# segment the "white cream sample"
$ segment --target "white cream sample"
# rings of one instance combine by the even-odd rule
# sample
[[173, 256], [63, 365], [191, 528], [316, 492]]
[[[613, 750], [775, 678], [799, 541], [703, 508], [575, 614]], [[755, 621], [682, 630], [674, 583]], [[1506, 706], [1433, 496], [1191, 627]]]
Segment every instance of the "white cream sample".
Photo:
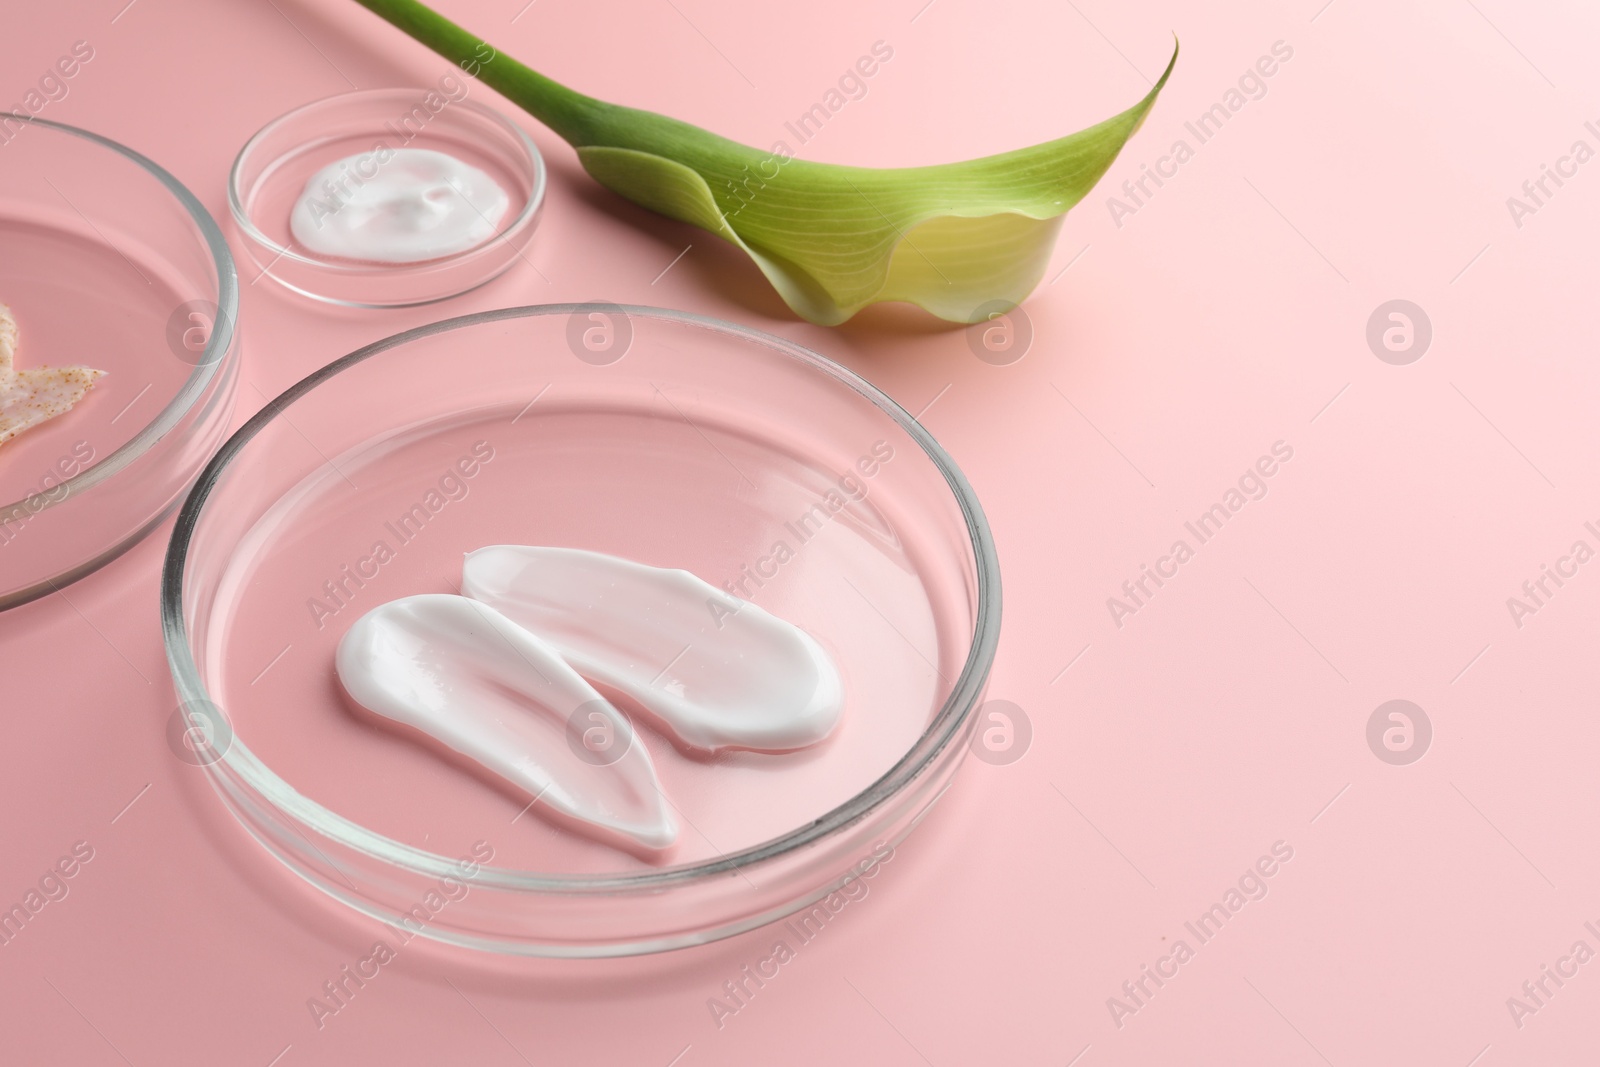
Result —
[[821, 742], [838, 724], [844, 698], [840, 676], [827, 654], [806, 632], [753, 604], [731, 596], [685, 570], [657, 568], [605, 554], [576, 549], [503, 545], [483, 548], [466, 555], [462, 591], [539, 635], [584, 677], [627, 695], [688, 746], [713, 751], [727, 747], [782, 752]]
[[290, 228], [294, 239], [311, 252], [348, 259], [393, 263], [420, 262], [467, 250], [492, 239], [511, 202], [506, 192], [487, 173], [442, 152], [425, 149], [397, 149], [385, 157], [376, 152], [344, 158], [313, 174], [291, 211]]
[[18, 327], [9, 308], [0, 303], [0, 445], [33, 427], [67, 412], [81, 400], [96, 380], [107, 372], [81, 366], [45, 367], [17, 370], [14, 364], [19, 338]]
[[[661, 851], [675, 842], [678, 826], [664, 802], [651, 758], [624, 717], [540, 640], [487, 605], [451, 594], [420, 594], [384, 604], [359, 619], [341, 641], [336, 660], [339, 678], [352, 699], [372, 712], [420, 730], [538, 797], [533, 810], [609, 843]], [[597, 728], [623, 747], [598, 755], [579, 751], [580, 737]]]

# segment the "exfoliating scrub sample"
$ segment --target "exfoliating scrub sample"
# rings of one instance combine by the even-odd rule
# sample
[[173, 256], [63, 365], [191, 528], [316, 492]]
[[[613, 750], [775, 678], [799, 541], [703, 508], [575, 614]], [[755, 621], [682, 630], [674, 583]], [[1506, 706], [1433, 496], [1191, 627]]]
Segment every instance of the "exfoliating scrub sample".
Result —
[[15, 365], [19, 344], [19, 329], [9, 308], [0, 303], [0, 446], [35, 426], [69, 412], [106, 372], [82, 366], [20, 368]]
[[636, 742], [630, 719], [594, 687], [600, 685], [682, 746], [709, 753], [730, 747], [780, 753], [814, 745], [835, 730], [843, 704], [842, 682], [830, 658], [805, 631], [682, 570], [653, 567], [600, 553], [574, 549], [499, 545], [467, 554], [461, 595], [418, 594], [378, 606], [358, 620], [341, 641], [336, 659], [339, 678], [354, 701], [376, 714], [416, 729], [529, 793], [533, 809], [555, 823], [624, 848], [664, 851], [676, 842], [678, 829], [647, 749]]
[[422, 262], [469, 250], [493, 238], [511, 203], [509, 195], [488, 173], [445, 153], [429, 149], [383, 149], [341, 159], [313, 173], [291, 211], [290, 229], [294, 239], [311, 252], [344, 259], [398, 264]]
[[[63, 204], [67, 217], [0, 218], [0, 294], [8, 308], [2, 314], [5, 356], [0, 357], [0, 396], [4, 397], [5, 442], [0, 445], [0, 506], [39, 497], [41, 503], [55, 503], [56, 487], [113, 455], [161, 415], [199, 372], [216, 312], [164, 253], [128, 239], [116, 248], [91, 231]], [[52, 540], [37, 513], [0, 522], [0, 579], [49, 566]], [[164, 495], [166, 469], [145, 481], [152, 496]], [[75, 529], [70, 536], [87, 541], [93, 529]], [[64, 191], [75, 198], [89, 194], [75, 186]], [[170, 434], [164, 439], [175, 448], [179, 439]], [[166, 497], [151, 507], [166, 507]]]

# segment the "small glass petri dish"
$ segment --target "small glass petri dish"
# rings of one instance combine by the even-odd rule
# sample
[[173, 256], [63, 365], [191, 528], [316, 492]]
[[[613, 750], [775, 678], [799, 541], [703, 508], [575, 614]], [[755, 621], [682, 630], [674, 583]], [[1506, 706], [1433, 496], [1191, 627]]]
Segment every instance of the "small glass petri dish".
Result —
[[0, 111], [0, 301], [10, 308], [19, 328], [15, 367], [84, 365], [108, 372], [73, 409], [0, 445], [0, 610], [36, 599], [88, 574], [132, 546], [172, 511], [227, 433], [237, 379], [238, 289], [234, 263], [219, 227], [195, 197], [167, 171], [137, 152], [89, 131], [25, 115]]
[[[576, 957], [639, 954], [702, 943], [770, 922], [870, 878], [943, 791], [967, 752], [999, 633], [1000, 589], [994, 546], [979, 503], [956, 465], [917, 421], [871, 384], [813, 352], [775, 336], [686, 313], [586, 303], [520, 307], [455, 318], [389, 337], [329, 364], [274, 399], [221, 448], [178, 516], [161, 580], [164, 639], [179, 701], [168, 732], [175, 753], [206, 770], [227, 806], [266, 849], [306, 880], [359, 911], [440, 941], [505, 954]], [[652, 863], [546, 822], [537, 801], [347, 702], [332, 666], [339, 640], [363, 613], [400, 596], [458, 591], [464, 553], [502, 542], [584, 548], [694, 573], [807, 630], [830, 654], [843, 676], [846, 703], [838, 730], [823, 743], [795, 753], [686, 754], [640, 719], [635, 738], [648, 749], [682, 831], [674, 851]]]
[[[370, 308], [414, 306], [444, 300], [479, 287], [502, 273], [524, 254], [538, 224], [545, 194], [546, 172], [541, 154], [526, 133], [499, 113], [466, 98], [472, 79], [447, 77], [440, 87], [364, 90], [322, 99], [295, 109], [266, 125], [244, 145], [235, 161], [229, 179], [229, 206], [237, 233], [254, 269], [304, 297], [337, 305]], [[494, 236], [465, 251], [419, 262], [389, 263], [349, 259], [312, 252], [296, 241], [290, 227], [291, 210], [315, 174], [342, 159], [361, 157], [350, 181], [372, 180], [390, 150], [419, 149], [443, 152], [486, 173], [510, 196], [510, 206], [497, 224]]]

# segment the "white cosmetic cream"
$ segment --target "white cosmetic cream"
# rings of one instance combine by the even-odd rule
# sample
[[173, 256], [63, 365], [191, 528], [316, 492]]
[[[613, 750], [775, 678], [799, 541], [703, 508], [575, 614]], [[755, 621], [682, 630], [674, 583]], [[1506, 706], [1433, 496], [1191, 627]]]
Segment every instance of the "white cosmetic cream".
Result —
[[19, 341], [18, 327], [8, 307], [0, 304], [0, 445], [33, 427], [67, 412], [82, 399], [104, 371], [80, 366], [15, 369], [14, 360]]
[[445, 153], [426, 149], [397, 149], [385, 157], [376, 152], [341, 159], [314, 174], [291, 210], [290, 227], [294, 240], [311, 252], [340, 258], [391, 263], [420, 262], [468, 250], [493, 238], [510, 204], [509, 195], [488, 174]]
[[422, 594], [384, 604], [358, 620], [340, 642], [336, 659], [337, 674], [352, 699], [372, 712], [420, 730], [518, 786], [537, 799], [533, 811], [582, 833], [629, 849], [663, 850], [675, 842], [678, 825], [666, 806], [651, 758], [627, 721], [542, 640], [483, 603], [448, 594]]
[[657, 568], [609, 555], [577, 549], [501, 545], [467, 554], [461, 591], [538, 635], [586, 679], [624, 694], [685, 745], [704, 750], [739, 748], [773, 752], [797, 749], [822, 741], [838, 724], [843, 704], [843, 684], [826, 652], [804, 631], [755, 605], [732, 596], [684, 570]]

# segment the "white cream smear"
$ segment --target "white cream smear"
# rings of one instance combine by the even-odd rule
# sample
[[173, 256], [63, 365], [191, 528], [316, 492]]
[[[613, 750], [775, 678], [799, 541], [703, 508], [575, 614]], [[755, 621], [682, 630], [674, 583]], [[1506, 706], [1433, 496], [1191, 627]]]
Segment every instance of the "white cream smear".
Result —
[[0, 445], [33, 427], [67, 412], [83, 398], [96, 380], [107, 372], [81, 366], [15, 369], [15, 357], [19, 342], [19, 330], [10, 309], [0, 303]]
[[[653, 567], [606, 554], [576, 549], [499, 545], [467, 554], [461, 596], [427, 593], [384, 604], [360, 619], [339, 643], [337, 672], [350, 697], [370, 711], [420, 730], [535, 795], [544, 816], [608, 843], [664, 850], [678, 834], [649, 755], [624, 716], [594, 685], [631, 702], [684, 746], [707, 751], [735, 748], [781, 753], [819, 743], [837, 727], [843, 707], [843, 681], [828, 654], [802, 629], [683, 570]], [[597, 754], [584, 741], [596, 731], [610, 742]]]
[[342, 258], [390, 263], [420, 262], [468, 250], [493, 238], [511, 202], [505, 190], [486, 172], [445, 153], [427, 149], [397, 149], [384, 156], [377, 152], [345, 157], [311, 176], [291, 211], [290, 228], [294, 239], [311, 252]]
[[585, 678], [624, 694], [685, 745], [704, 750], [739, 748], [775, 752], [807, 747], [826, 738], [838, 724], [843, 704], [842, 680], [827, 653], [805, 631], [749, 602], [733, 597], [685, 570], [658, 568], [609, 555], [578, 549], [500, 545], [474, 551], [465, 558], [462, 591], [540, 636]]
[[[341, 641], [336, 658], [337, 674], [352, 699], [372, 712], [420, 730], [532, 794], [542, 816], [623, 848], [665, 849], [677, 839], [677, 823], [666, 807], [650, 755], [625, 719], [544, 642], [485, 604], [450, 594], [422, 594], [384, 604], [358, 620]], [[597, 729], [614, 744], [585, 757], [581, 739]]]

